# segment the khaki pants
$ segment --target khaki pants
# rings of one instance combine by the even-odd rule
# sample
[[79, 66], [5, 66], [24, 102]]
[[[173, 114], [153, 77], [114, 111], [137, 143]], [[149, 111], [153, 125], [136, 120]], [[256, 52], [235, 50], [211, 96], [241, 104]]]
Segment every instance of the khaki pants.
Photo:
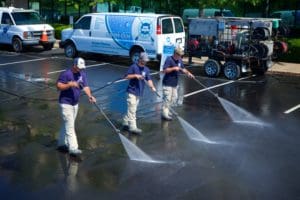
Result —
[[78, 110], [78, 104], [74, 106], [66, 104], [60, 104], [61, 112], [63, 120], [63, 124], [61, 128], [58, 140], [58, 146], [62, 146], [64, 145], [68, 146], [69, 150], [73, 150], [78, 149], [78, 145], [77, 138], [75, 130], [75, 121], [77, 116]]
[[128, 125], [130, 129], [135, 129], [137, 128], [136, 123], [136, 113], [140, 98], [138, 97], [140, 96], [136, 96], [130, 93], [128, 93], [127, 100], [127, 114], [124, 116], [123, 121], [123, 125]]
[[174, 105], [176, 103], [178, 96], [177, 89], [178, 91], [178, 85], [177, 87], [163, 86], [163, 97], [162, 112], [162, 116], [166, 117], [170, 116], [170, 107]]

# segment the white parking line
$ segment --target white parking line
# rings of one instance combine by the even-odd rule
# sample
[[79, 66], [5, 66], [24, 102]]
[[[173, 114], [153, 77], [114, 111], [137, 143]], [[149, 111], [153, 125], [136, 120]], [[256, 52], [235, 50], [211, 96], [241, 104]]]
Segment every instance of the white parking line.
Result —
[[5, 66], [14, 64], [18, 64], [23, 63], [32, 62], [44, 60], [49, 59], [47, 58], [38, 58], [40, 59], [27, 60], [25, 61], [13, 62], [0, 64], [0, 66]]
[[[185, 98], [199, 93], [215, 88], [223, 86], [229, 84], [236, 82], [237, 81], [232, 80], [221, 84], [220, 84], [209, 87], [199, 90], [186, 94], [183, 96]], [[253, 75], [246, 77], [238, 79], [238, 80], [242, 80], [250, 78], [255, 76], [257, 75]]]
[[299, 107], [300, 109], [300, 104], [297, 105], [285, 111], [284, 114], [288, 114], [298, 109]]
[[[102, 64], [98, 64], [90, 65], [86, 66], [86, 68], [91, 68], [92, 67], [105, 65], [110, 63], [100, 63]], [[61, 70], [59, 70], [46, 73], [49, 74], [47, 75], [52, 74], [59, 73], [63, 71], [65, 71], [65, 69]]]

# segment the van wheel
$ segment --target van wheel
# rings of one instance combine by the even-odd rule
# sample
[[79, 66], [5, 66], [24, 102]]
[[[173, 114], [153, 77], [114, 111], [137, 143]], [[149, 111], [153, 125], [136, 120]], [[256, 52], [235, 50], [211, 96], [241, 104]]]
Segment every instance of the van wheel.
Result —
[[13, 37], [12, 46], [14, 51], [17, 52], [22, 52], [23, 50], [23, 45], [21, 39], [17, 37], [15, 37], [14, 39]]
[[143, 50], [139, 48], [136, 48], [132, 50], [130, 54], [131, 61], [134, 63], [137, 63], [139, 58], [140, 53], [144, 51]]
[[73, 58], [77, 56], [78, 54], [78, 52], [74, 44], [72, 43], [67, 43], [65, 46], [64, 51], [65, 49], [65, 56], [71, 58]]
[[43, 47], [45, 51], [51, 50], [54, 46], [54, 44], [52, 43], [47, 43], [49, 44], [44, 44]]

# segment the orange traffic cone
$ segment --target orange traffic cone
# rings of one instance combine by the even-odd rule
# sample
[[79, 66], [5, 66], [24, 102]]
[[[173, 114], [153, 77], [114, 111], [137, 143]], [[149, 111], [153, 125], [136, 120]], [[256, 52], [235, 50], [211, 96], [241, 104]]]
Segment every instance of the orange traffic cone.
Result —
[[43, 42], [48, 42], [48, 38], [46, 30], [44, 29], [41, 36], [40, 41]]

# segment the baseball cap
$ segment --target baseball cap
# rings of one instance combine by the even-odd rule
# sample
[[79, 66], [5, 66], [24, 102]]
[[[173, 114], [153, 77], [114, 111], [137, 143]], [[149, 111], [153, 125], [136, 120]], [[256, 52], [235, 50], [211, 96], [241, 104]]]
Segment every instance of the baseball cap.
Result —
[[174, 53], [179, 55], [182, 56], [184, 55], [184, 52], [182, 48], [178, 47], [177, 47], [174, 52]]
[[148, 55], [146, 52], [141, 52], [139, 58], [139, 60], [146, 62], [150, 61], [149, 60]]
[[74, 65], [75, 65], [80, 69], [85, 69], [86, 68], [84, 59], [79, 57], [77, 58], [75, 58], [74, 61]]

